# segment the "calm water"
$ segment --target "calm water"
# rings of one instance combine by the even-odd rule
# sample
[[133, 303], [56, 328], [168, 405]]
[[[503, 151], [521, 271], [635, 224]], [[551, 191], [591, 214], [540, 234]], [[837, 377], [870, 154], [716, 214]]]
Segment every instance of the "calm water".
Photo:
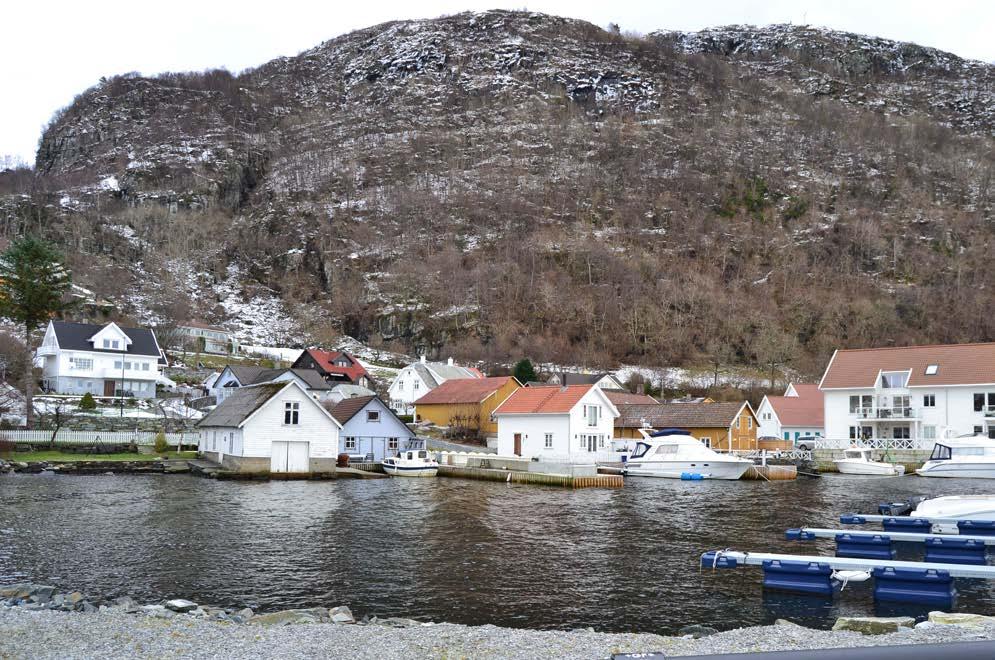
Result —
[[[874, 609], [869, 582], [849, 587], [832, 602], [762, 593], [758, 568], [698, 574], [697, 558], [703, 550], [719, 548], [832, 554], [832, 542], [798, 544], [782, 540], [786, 526], [836, 527], [840, 510], [876, 511], [877, 502], [915, 494], [990, 493], [995, 483], [964, 480], [882, 479], [835, 476], [792, 482], [687, 482], [647, 479], [630, 480], [621, 490], [569, 490], [447, 479], [310, 482], [220, 482], [184, 476], [105, 476], [21, 475], [0, 477], [0, 583], [24, 579], [109, 597], [130, 595], [144, 603], [179, 595], [206, 604], [268, 610], [304, 606], [349, 604], [355, 613], [464, 623], [546, 628], [594, 627], [599, 630], [671, 632], [691, 622], [729, 628], [786, 618], [812, 626], [828, 626], [840, 614], [894, 614], [895, 609]], [[963, 583], [959, 610], [995, 614], [995, 585]]]

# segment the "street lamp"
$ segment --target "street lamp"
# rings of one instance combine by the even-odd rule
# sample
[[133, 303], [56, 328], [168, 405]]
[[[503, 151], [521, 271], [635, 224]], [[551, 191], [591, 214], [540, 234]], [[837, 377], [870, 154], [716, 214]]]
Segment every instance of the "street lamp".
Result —
[[124, 387], [125, 369], [125, 356], [127, 352], [127, 342], [123, 342], [124, 344], [121, 356], [121, 379], [120, 386], [119, 409], [119, 417], [123, 418]]

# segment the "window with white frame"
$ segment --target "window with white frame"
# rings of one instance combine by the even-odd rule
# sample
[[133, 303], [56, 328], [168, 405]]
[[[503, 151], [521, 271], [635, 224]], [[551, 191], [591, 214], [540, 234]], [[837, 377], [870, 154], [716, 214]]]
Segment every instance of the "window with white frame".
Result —
[[747, 428], [748, 430], [753, 428], [752, 419], [752, 417], [748, 416], [747, 417]]
[[586, 449], [587, 443], [587, 436], [583, 434], [579, 436], [579, 447], [582, 449]]
[[599, 449], [604, 449], [605, 447], [605, 437], [603, 434], [599, 434], [598, 437], [598, 445]]
[[587, 421], [587, 426], [597, 426], [599, 417], [600, 407], [601, 406], [587, 405], [584, 408], [584, 415]]
[[925, 371], [925, 375], [936, 375], [938, 372], [938, 364], [931, 364], [926, 367]]
[[710, 448], [711, 446], [711, 438], [707, 436], [699, 438], [699, 441], [706, 447]]
[[72, 358], [71, 356], [70, 361], [73, 369], [85, 370], [89, 370], [93, 368], [93, 359], [85, 358]]
[[114, 368], [117, 369], [122, 369], [122, 362], [120, 361], [115, 361], [114, 364]]
[[923, 407], [935, 407], [936, 403], [934, 394], [927, 394], [923, 396]]
[[145, 371], [149, 371], [150, 369], [150, 363], [146, 362], [143, 362], [142, 365], [142, 370]]
[[883, 372], [881, 375], [881, 388], [904, 388], [907, 383], [909, 374], [906, 372]]
[[922, 435], [923, 439], [932, 440], [936, 438], [936, 425], [924, 425], [922, 428]]
[[413, 389], [414, 391], [418, 391], [420, 388], [420, 382], [417, 380], [416, 379], [413, 383]]
[[375, 423], [380, 421], [380, 411], [376, 410], [368, 410], [366, 415], [367, 419], [367, 422], [373, 422]]
[[346, 437], [344, 446], [346, 450], [356, 450], [357, 446], [357, 441], [355, 437]]
[[299, 425], [299, 420], [300, 402], [289, 402], [285, 402], [285, 408], [284, 425]]
[[394, 437], [390, 437], [392, 438], [388, 438], [388, 442], [387, 446], [388, 450], [397, 450], [399, 445], [398, 438]]
[[544, 448], [548, 449], [553, 447], [553, 433], [544, 433]]

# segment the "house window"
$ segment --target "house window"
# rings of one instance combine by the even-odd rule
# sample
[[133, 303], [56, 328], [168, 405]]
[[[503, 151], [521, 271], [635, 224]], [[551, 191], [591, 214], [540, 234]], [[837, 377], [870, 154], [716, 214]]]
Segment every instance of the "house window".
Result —
[[397, 437], [391, 437], [393, 438], [388, 438], [388, 442], [387, 446], [388, 450], [397, 450], [399, 445]]
[[284, 425], [299, 425], [299, 416], [300, 402], [285, 402], [285, 410]]
[[750, 430], [753, 428], [752, 419], [753, 418], [748, 416], [747, 419], [747, 429]]
[[108, 339], [103, 339], [103, 348], [110, 348], [110, 340]]
[[580, 438], [579, 445], [581, 449], [586, 449], [587, 445], [587, 436], [582, 434], [578, 437]]
[[380, 422], [380, 412], [375, 410], [367, 411], [367, 422]]
[[984, 393], [975, 393], [973, 396], [973, 401], [974, 411], [979, 412], [984, 409], [985, 402], [985, 398], [986, 398]]
[[356, 437], [346, 437], [345, 440], [345, 446], [344, 444], [346, 450], [356, 450], [357, 446]]
[[413, 389], [414, 391], [418, 391], [420, 388], [420, 382], [418, 381], [414, 381], [413, 385]]
[[[710, 448], [711, 446], [711, 438], [707, 436], [699, 438], [699, 441], [706, 447]], [[787, 432], [785, 435], [787, 436]]]
[[908, 372], [891, 372], [889, 373], [882, 373], [881, 378], [881, 387], [889, 389], [899, 388], [903, 388], [906, 386], [908, 379]]
[[910, 431], [909, 427], [893, 427], [892, 431], [893, 439], [910, 439]]
[[553, 447], [553, 433], [546, 433], [544, 436], [544, 447], [548, 449]]
[[599, 449], [601, 449], [605, 448], [605, 437], [603, 434], [599, 434], [598, 437], [598, 445]]
[[76, 359], [70, 358], [70, 362], [72, 363], [74, 369], [85, 370], [89, 370], [93, 368], [93, 359], [75, 358]]
[[600, 407], [598, 406], [589, 405], [584, 407], [584, 414], [587, 420], [587, 426], [597, 426], [599, 417]]
[[122, 367], [122, 362], [120, 361], [115, 361], [114, 364], [114, 368], [117, 369], [121, 369]]
[[922, 429], [922, 435], [923, 439], [932, 440], [936, 438], [936, 425], [924, 425]]
[[150, 369], [150, 364], [146, 362], [142, 363], [142, 370], [145, 371], [149, 371]]
[[926, 367], [925, 371], [925, 375], [936, 375], [938, 372], [938, 365], [934, 364], [931, 364]]
[[849, 398], [849, 412], [852, 414], [856, 414], [860, 406], [860, 396], [856, 395], [851, 395]]
[[923, 407], [935, 407], [935, 395], [931, 394], [923, 395]]

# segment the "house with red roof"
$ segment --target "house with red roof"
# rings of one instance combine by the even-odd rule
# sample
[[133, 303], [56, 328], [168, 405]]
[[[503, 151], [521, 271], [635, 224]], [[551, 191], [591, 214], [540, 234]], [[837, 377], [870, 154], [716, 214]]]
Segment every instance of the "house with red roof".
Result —
[[875, 441], [880, 445], [930, 448], [934, 440], [966, 434], [985, 435], [995, 439], [995, 343], [976, 343], [836, 350], [819, 385], [824, 397], [826, 437], [844, 442]]
[[494, 411], [493, 416], [497, 420], [498, 454], [506, 456], [513, 455], [573, 463], [594, 463], [598, 451], [611, 451], [615, 418], [619, 416], [619, 411], [602, 389], [595, 384], [532, 386], [516, 390]]
[[783, 396], [765, 396], [757, 410], [760, 429], [759, 434], [761, 438], [775, 438], [794, 441], [800, 438], [825, 436], [824, 410], [823, 395], [817, 384], [811, 383], [789, 384]]
[[332, 383], [348, 383], [370, 389], [374, 387], [373, 379], [355, 356], [339, 351], [324, 351], [319, 349], [311, 348], [304, 351], [291, 366], [295, 369], [315, 369], [325, 381]]

